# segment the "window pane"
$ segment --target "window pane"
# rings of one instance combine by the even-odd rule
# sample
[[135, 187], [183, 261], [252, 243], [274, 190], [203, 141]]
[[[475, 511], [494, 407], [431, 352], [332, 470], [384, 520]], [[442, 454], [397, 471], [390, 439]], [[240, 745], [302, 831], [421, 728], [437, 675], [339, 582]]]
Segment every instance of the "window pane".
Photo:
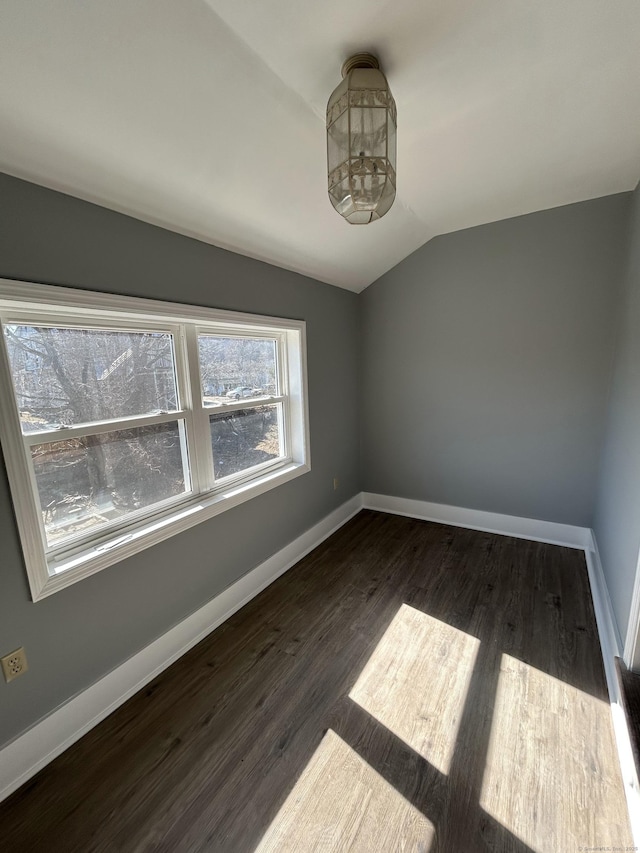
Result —
[[199, 335], [199, 344], [200, 366], [204, 405], [215, 405], [220, 403], [269, 395], [276, 395], [280, 393], [277, 383], [277, 348], [275, 339], [256, 339], [207, 335]]
[[116, 519], [121, 519], [134, 512], [190, 490], [190, 485], [185, 479], [183, 459], [186, 455], [183, 421], [166, 423], [34, 445], [31, 452], [48, 545], [57, 544], [76, 534], [94, 530]]
[[219, 479], [245, 470], [254, 466], [283, 456], [282, 404], [274, 404], [230, 412], [210, 415], [210, 425], [215, 477]]
[[114, 331], [9, 324], [4, 329], [23, 433], [51, 428], [61, 424], [72, 425], [178, 409], [172, 335], [165, 333]]

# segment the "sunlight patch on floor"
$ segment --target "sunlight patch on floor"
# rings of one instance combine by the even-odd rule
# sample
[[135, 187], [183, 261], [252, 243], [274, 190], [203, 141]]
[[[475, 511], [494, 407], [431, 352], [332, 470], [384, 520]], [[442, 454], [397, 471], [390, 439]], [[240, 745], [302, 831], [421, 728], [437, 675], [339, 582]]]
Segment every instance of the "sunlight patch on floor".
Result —
[[480, 804], [485, 810], [534, 851], [593, 849], [630, 849], [624, 845], [632, 845], [625, 808], [625, 799], [612, 732], [608, 704], [513, 657], [503, 653]]
[[434, 835], [433, 825], [332, 730], [328, 730], [321, 743], [256, 849], [254, 853], [304, 853], [308, 851], [364, 853], [375, 851], [409, 850], [413, 853], [429, 853]]
[[468, 688], [480, 640], [403, 603], [351, 691], [350, 697], [378, 721], [444, 774], [448, 773]]

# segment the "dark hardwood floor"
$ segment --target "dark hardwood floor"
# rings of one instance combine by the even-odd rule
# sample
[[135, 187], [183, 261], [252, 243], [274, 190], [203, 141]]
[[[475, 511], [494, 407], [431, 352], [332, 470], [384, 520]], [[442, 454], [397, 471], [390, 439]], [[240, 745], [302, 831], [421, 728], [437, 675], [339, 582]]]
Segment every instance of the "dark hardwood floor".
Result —
[[0, 807], [1, 851], [213, 851], [217, 853], [336, 851], [442, 853], [569, 851], [595, 846], [632, 845], [584, 559], [580, 551], [364, 511], [8, 799]]

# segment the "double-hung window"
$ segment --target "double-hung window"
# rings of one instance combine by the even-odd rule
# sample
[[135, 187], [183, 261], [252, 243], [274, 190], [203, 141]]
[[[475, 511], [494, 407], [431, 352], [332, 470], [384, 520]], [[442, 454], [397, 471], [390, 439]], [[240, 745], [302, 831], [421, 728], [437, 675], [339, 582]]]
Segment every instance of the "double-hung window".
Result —
[[34, 600], [309, 470], [304, 322], [5, 281], [0, 283], [0, 430], [28, 575]]

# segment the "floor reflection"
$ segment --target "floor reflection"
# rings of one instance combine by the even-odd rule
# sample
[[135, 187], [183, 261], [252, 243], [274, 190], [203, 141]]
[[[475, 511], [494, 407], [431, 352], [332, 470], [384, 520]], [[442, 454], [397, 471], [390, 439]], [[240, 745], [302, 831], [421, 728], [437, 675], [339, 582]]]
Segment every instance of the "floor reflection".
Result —
[[403, 603], [348, 696], [441, 772], [447, 774], [455, 746], [461, 716], [480, 640]]
[[349, 851], [353, 853], [370, 853], [374, 851], [412, 851], [416, 853], [428, 853], [432, 846], [434, 831], [432, 823], [334, 732], [329, 729], [254, 853], [299, 853], [303, 851]]
[[606, 849], [616, 849], [630, 843], [624, 796], [610, 796], [620, 785], [616, 764], [604, 758], [615, 755], [608, 704], [513, 657], [502, 654], [491, 734], [480, 800], [481, 807], [535, 851], [586, 848], [596, 841]]

